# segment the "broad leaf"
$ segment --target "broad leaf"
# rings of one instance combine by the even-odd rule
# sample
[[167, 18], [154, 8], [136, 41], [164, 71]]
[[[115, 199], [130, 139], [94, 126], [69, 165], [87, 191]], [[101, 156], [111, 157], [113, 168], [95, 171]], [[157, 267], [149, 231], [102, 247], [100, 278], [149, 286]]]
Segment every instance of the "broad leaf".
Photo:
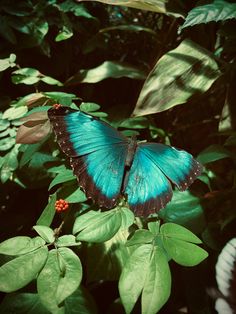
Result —
[[43, 267], [48, 255], [48, 251], [47, 247], [43, 247], [35, 251], [21, 256], [14, 259], [3, 265], [0, 269], [0, 291], [7, 292], [12, 292], [24, 287], [34, 279], [42, 268]]
[[203, 23], [208, 23], [213, 21], [217, 22], [220, 21], [224, 21], [230, 19], [236, 19], [236, 4], [221, 0], [216, 0], [211, 3], [195, 7], [188, 14], [184, 23], [181, 28], [182, 29], [191, 26]]
[[125, 308], [127, 314], [131, 312], [141, 293], [144, 287], [147, 274], [150, 263], [151, 254], [154, 247], [150, 244], [146, 244], [138, 247], [132, 254], [125, 265], [122, 271], [119, 282], [119, 291], [122, 302]]
[[58, 184], [74, 180], [76, 179], [74, 175], [73, 174], [72, 170], [66, 169], [65, 170], [59, 173], [52, 181], [49, 186], [49, 190]]
[[198, 244], [201, 244], [202, 242], [197, 236], [190, 231], [184, 227], [174, 223], [166, 223], [162, 225], [160, 229], [160, 234], [164, 236], [164, 237], [176, 239], [190, 242]]
[[69, 85], [79, 83], [96, 83], [108, 78], [115, 78], [128, 77], [134, 79], [145, 79], [146, 77], [145, 73], [142, 71], [128, 65], [125, 65], [121, 63], [109, 61], [105, 61], [105, 62], [98, 66], [98, 67], [91, 69], [85, 69], [78, 71], [80, 72], [74, 75], [74, 76], [67, 80], [66, 84]]
[[218, 65], [205, 49], [190, 40], [184, 40], [175, 50], [170, 51], [160, 58], [147, 78], [141, 91], [133, 114], [138, 116], [156, 113], [169, 109], [177, 105], [185, 103], [191, 97], [196, 94], [202, 93], [208, 90], [216, 79], [219, 77], [220, 73], [218, 69]]
[[[105, 4], [116, 5], [126, 6], [129, 7], [143, 10], [147, 10], [156, 12], [161, 13], [165, 13], [166, 11], [165, 5], [166, 1], [167, 0], [148, 0], [150, 1], [142, 0], [96, 0], [94, 1], [105, 3]], [[78, 0], [81, 1], [92, 1], [90, 0]]]
[[53, 243], [55, 241], [55, 237], [54, 232], [52, 229], [47, 226], [41, 225], [35, 225], [37, 226], [33, 226], [33, 228], [41, 237], [42, 238], [48, 243]]
[[148, 230], [140, 229], [141, 230], [136, 230], [133, 236], [128, 240], [126, 245], [128, 246], [137, 245], [141, 244], [150, 243], [152, 242], [154, 238], [153, 234], [149, 231]]
[[18, 119], [25, 115], [26, 114], [28, 110], [27, 106], [21, 106], [19, 107], [12, 107], [6, 110], [4, 113], [2, 117], [2, 119], [6, 119], [11, 120]]
[[106, 241], [113, 237], [117, 232], [121, 226], [122, 220], [120, 211], [116, 209], [101, 213], [102, 212], [95, 212], [91, 211], [78, 217], [75, 222], [73, 229], [73, 234], [78, 234], [76, 238], [77, 240], [82, 241], [94, 242], [97, 243]]
[[57, 240], [56, 243], [57, 247], [61, 247], [74, 246], [79, 246], [80, 244], [80, 242], [76, 242], [76, 240], [75, 236], [71, 235], [62, 235], [64, 236], [60, 236]]
[[45, 242], [41, 237], [29, 238], [31, 237], [22, 236], [18, 236], [6, 240], [1, 243], [0, 246], [0, 254], [12, 255], [13, 256], [18, 255], [25, 254], [29, 252], [34, 251], [39, 248], [43, 246]]
[[95, 103], [87, 102], [83, 102], [80, 106], [80, 110], [86, 112], [92, 112], [96, 111], [100, 109], [100, 105], [99, 105]]
[[162, 307], [167, 301], [170, 295], [171, 287], [171, 275], [166, 255], [160, 247], [155, 247], [151, 256], [150, 263], [148, 268], [143, 290], [141, 302], [142, 306], [142, 313], [149, 314], [156, 314]]
[[2, 313], [11, 314], [9, 313], [20, 314], [26, 313], [29, 314], [50, 314], [50, 313], [42, 304], [39, 298], [38, 294], [32, 293], [13, 293], [11, 294], [7, 294], [3, 300], [0, 306], [0, 312]]
[[198, 155], [197, 159], [200, 163], [205, 164], [216, 161], [221, 159], [228, 158], [233, 156], [231, 152], [227, 149], [222, 146], [215, 144], [208, 147], [204, 150]]

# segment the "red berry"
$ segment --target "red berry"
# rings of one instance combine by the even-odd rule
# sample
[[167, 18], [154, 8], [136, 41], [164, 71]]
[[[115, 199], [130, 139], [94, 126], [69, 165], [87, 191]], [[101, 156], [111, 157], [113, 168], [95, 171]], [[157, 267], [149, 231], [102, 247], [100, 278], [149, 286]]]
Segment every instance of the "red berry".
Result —
[[54, 103], [53, 108], [57, 110], [58, 109], [62, 107], [62, 105], [60, 104], [55, 104]]
[[56, 201], [55, 204], [55, 208], [57, 212], [59, 212], [67, 210], [69, 207], [69, 203], [66, 201], [62, 199], [60, 199]]

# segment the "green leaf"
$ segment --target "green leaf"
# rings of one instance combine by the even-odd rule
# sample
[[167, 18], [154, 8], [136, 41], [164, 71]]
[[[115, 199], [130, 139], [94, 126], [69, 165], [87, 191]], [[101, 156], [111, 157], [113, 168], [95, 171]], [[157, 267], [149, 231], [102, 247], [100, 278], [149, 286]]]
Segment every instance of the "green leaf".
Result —
[[50, 226], [52, 222], [56, 211], [55, 210], [55, 203], [57, 199], [56, 193], [54, 193], [51, 197], [49, 202], [47, 206], [45, 208], [36, 223], [38, 225]]
[[28, 253], [37, 249], [41, 247], [45, 244], [45, 242], [41, 237], [29, 238], [31, 237], [22, 236], [18, 236], [6, 240], [1, 243], [0, 246], [0, 254], [12, 255], [12, 256], [24, 254]]
[[37, 279], [37, 290], [41, 301], [44, 306], [52, 313], [60, 314], [64, 314], [64, 308], [59, 308], [56, 297], [57, 291], [58, 286], [60, 279], [63, 275], [63, 271], [60, 267], [58, 253], [58, 252], [55, 248], [49, 252], [47, 261], [39, 275]]
[[69, 296], [79, 287], [82, 277], [82, 266], [79, 258], [71, 249], [67, 248], [63, 247], [65, 248], [59, 248], [58, 250], [58, 254], [61, 266], [63, 269], [63, 274], [60, 279], [58, 285], [56, 294], [56, 298], [59, 305], [62, 302]]
[[11, 54], [8, 58], [2, 59], [0, 59], [0, 72], [4, 71], [10, 67], [14, 67], [16, 64], [15, 65], [16, 56], [15, 54]]
[[59, 310], [59, 305], [79, 287], [82, 276], [82, 267], [79, 259], [77, 255], [67, 248], [59, 248], [58, 250], [53, 249], [49, 253], [48, 259], [43, 269], [40, 273], [37, 280], [37, 287], [40, 298], [42, 302], [48, 310], [52, 311], [53, 313]]
[[220, 21], [224, 21], [230, 19], [236, 19], [236, 4], [221, 0], [216, 0], [212, 2], [212, 3], [199, 6], [196, 7], [191, 10], [188, 14], [183, 25], [182, 25], [181, 29], [191, 26], [203, 23], [208, 23], [214, 21], [216, 22]]
[[62, 92], [44, 92], [43, 94], [56, 102], [61, 104], [65, 106], [70, 106], [72, 104], [72, 100], [77, 98], [75, 94], [71, 94]]
[[[113, 5], [125, 6], [142, 10], [155, 11], [153, 12], [164, 13], [166, 12], [166, 8], [165, 5], [166, 1], [162, 0], [150, 0], [148, 1], [140, 0], [100, 0], [95, 0], [95, 1]], [[85, 1], [91, 1], [89, 0], [82, 0]]]
[[66, 169], [64, 171], [59, 173], [52, 181], [49, 186], [49, 190], [51, 189], [58, 184], [59, 184], [73, 180], [75, 180], [75, 176], [73, 174], [72, 170]]
[[61, 29], [55, 38], [56, 43], [57, 42], [69, 39], [70, 38], [73, 36], [73, 31], [65, 25], [64, 25], [62, 29], [62, 31]]
[[64, 235], [60, 237], [59, 237], [56, 242], [57, 247], [61, 247], [74, 246], [79, 246], [80, 244], [80, 242], [76, 242], [76, 240], [75, 236], [71, 235]]
[[127, 261], [129, 257], [131, 249], [125, 246], [129, 233], [127, 229], [120, 229], [111, 239], [103, 243], [89, 244], [87, 251], [87, 263], [86, 267], [87, 273], [87, 278], [88, 282], [93, 282], [101, 280], [118, 280], [122, 269]]
[[219, 77], [220, 73], [218, 69], [218, 65], [205, 49], [190, 40], [184, 40], [177, 48], [167, 53], [160, 58], [147, 78], [141, 91], [133, 114], [139, 116], [161, 112], [188, 101], [193, 95], [205, 92], [209, 89], [215, 80]]
[[193, 195], [188, 191], [183, 192], [175, 191], [172, 200], [165, 208], [161, 209], [159, 213], [159, 217], [165, 221], [163, 222], [171, 222], [176, 223], [182, 225], [196, 233], [202, 232], [205, 227], [206, 223], [202, 202], [199, 198]]
[[209, 146], [198, 155], [197, 159], [200, 163], [205, 164], [216, 161], [222, 159], [232, 157], [232, 153], [228, 150], [222, 146], [216, 144], [212, 144], [214, 145]]
[[52, 229], [47, 226], [41, 225], [35, 225], [37, 226], [33, 226], [33, 228], [41, 237], [43, 239], [48, 243], [53, 243], [55, 241], [55, 237], [54, 232]]
[[149, 314], [156, 314], [162, 307], [167, 301], [170, 295], [171, 289], [171, 275], [166, 255], [160, 247], [155, 247], [151, 256], [149, 267], [148, 267], [145, 281], [143, 289], [141, 302], [142, 306], [142, 313]]
[[135, 129], [143, 129], [148, 127], [149, 125], [149, 123], [146, 117], [134, 117], [126, 119], [119, 125], [119, 127]]
[[163, 237], [163, 245], [169, 256], [177, 263], [183, 266], [195, 266], [202, 262], [208, 255], [206, 251], [194, 244], [183, 241], [178, 239], [174, 239], [165, 237], [164, 239]]
[[98, 67], [90, 69], [83, 69], [79, 71], [79, 72], [69, 79], [67, 80], [66, 85], [68, 85], [76, 83], [96, 83], [108, 78], [115, 78], [128, 77], [134, 79], [140, 79], [142, 80], [146, 78], [146, 74], [142, 71], [134, 67], [117, 62], [107, 61], [105, 61], [105, 62], [98, 66]]
[[154, 238], [153, 234], [149, 231], [148, 230], [140, 229], [141, 230], [136, 230], [133, 236], [128, 240], [126, 245], [128, 246], [137, 245], [141, 244], [150, 243], [152, 242]]
[[96, 111], [100, 109], [100, 105], [99, 105], [95, 103], [87, 102], [83, 102], [82, 104], [81, 102], [80, 109], [81, 111], [88, 112], [92, 112]]
[[125, 207], [119, 207], [120, 213], [121, 213], [121, 217], [122, 221], [121, 226], [122, 229], [128, 229], [134, 222], [135, 218], [134, 214], [129, 208]]
[[75, 184], [71, 184], [69, 183], [64, 185], [57, 191], [58, 198], [66, 199], [65, 200], [70, 203], [74, 203], [85, 202], [87, 199], [85, 194], [78, 186], [77, 181]]
[[16, 258], [5, 264], [0, 268], [0, 291], [7, 292], [12, 292], [17, 290], [23, 287], [33, 280], [37, 275], [42, 268], [46, 260], [48, 255], [48, 251], [47, 247], [42, 247], [42, 248]]
[[0, 123], [0, 131], [4, 131], [5, 130], [10, 126], [10, 122], [7, 120], [2, 119], [2, 118], [1, 116]]
[[27, 106], [22, 106], [18, 107], [12, 107], [6, 110], [3, 115], [2, 118], [4, 119], [13, 120], [18, 119], [22, 117], [26, 114], [28, 110]]
[[45, 76], [41, 78], [41, 81], [49, 85], [53, 85], [62, 86], [64, 85], [59, 81], [53, 78], [48, 76]]
[[143, 289], [145, 284], [146, 277], [150, 263], [151, 254], [153, 249], [153, 246], [149, 244], [145, 244], [138, 247], [132, 254], [126, 263], [122, 271], [119, 282], [119, 291], [123, 306], [124, 306], [127, 314], [131, 313], [131, 312]]
[[106, 241], [112, 238], [118, 231], [121, 226], [122, 220], [120, 211], [116, 209], [112, 210], [105, 212], [99, 212], [91, 211], [76, 218], [73, 228], [73, 234], [78, 234], [76, 238], [77, 240], [82, 241], [93, 242], [97, 243]]
[[12, 313], [17, 314], [21, 314], [25, 313], [30, 314], [50, 314], [50, 313], [42, 304], [39, 299], [38, 294], [28, 293], [14, 293], [10, 294], [7, 294], [3, 300], [0, 306], [0, 312], [3, 313], [8, 314]]
[[86, 289], [81, 286], [76, 290], [76, 291], [65, 300], [65, 314], [97, 314], [96, 305], [92, 297]]
[[4, 138], [0, 140], [0, 151], [4, 151], [8, 150], [14, 146], [15, 144], [15, 140], [16, 139], [12, 138], [7, 137], [9, 138]]
[[161, 234], [165, 237], [170, 238], [168, 237], [176, 239], [190, 242], [198, 244], [201, 244], [202, 242], [197, 236], [190, 231], [184, 227], [174, 223], [166, 223], [162, 225], [160, 229], [160, 234]]
[[62, 86], [63, 84], [57, 80], [51, 77], [45, 75], [41, 73], [36, 69], [32, 68], [22, 68], [12, 72], [12, 82], [16, 84], [21, 84], [32, 85], [37, 83], [41, 81], [47, 84], [51, 85], [55, 85]]
[[160, 229], [160, 233], [162, 237], [162, 242], [165, 249], [170, 257], [177, 263], [184, 266], [194, 266], [198, 264], [202, 261], [208, 256], [207, 252], [193, 243], [198, 243], [196, 244], [202, 243], [200, 239], [190, 231], [183, 227], [176, 224], [170, 223], [162, 225]]
[[[29, 145], [27, 143], [25, 146], [26, 148], [21, 157], [20, 162], [20, 167], [22, 167], [28, 163], [31, 159], [34, 153], [38, 151], [41, 147], [43, 145], [44, 141], [41, 141], [41, 142]], [[22, 144], [21, 148], [23, 146]]]

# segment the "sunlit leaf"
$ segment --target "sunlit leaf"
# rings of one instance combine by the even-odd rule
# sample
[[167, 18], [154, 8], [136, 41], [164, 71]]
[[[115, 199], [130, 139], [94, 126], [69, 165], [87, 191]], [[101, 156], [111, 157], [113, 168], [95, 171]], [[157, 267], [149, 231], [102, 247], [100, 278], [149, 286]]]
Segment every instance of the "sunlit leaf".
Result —
[[9, 58], [0, 59], [0, 72], [3, 71], [4, 71], [10, 67], [14, 67], [16, 64], [15, 65], [16, 56], [15, 54], [11, 54], [9, 57]]
[[37, 226], [33, 226], [33, 229], [38, 233], [40, 237], [44, 239], [47, 243], [53, 243], [55, 239], [54, 231], [50, 228], [48, 226], [40, 225], [35, 225]]
[[41, 247], [45, 244], [45, 242], [42, 238], [38, 237], [32, 238], [24, 236], [18, 236], [6, 240], [0, 244], [0, 254], [12, 255], [12, 256], [24, 254], [35, 250]]
[[215, 61], [204, 48], [189, 40], [185, 40], [175, 49], [168, 52], [160, 58], [147, 78], [141, 91], [133, 114], [137, 116], [157, 113], [171, 108], [177, 105], [185, 103], [191, 97], [196, 94], [202, 93], [208, 90], [220, 74], [217, 63]]
[[50, 226], [54, 217], [56, 211], [55, 210], [55, 203], [57, 199], [56, 193], [52, 195], [49, 201], [49, 202], [38, 219], [36, 224], [39, 225]]

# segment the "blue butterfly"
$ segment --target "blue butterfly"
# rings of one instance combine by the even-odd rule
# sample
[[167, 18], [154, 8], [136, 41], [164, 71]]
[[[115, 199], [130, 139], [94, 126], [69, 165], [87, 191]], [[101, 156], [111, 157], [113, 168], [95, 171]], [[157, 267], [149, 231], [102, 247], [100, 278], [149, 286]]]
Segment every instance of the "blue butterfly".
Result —
[[127, 200], [130, 207], [137, 216], [147, 216], [152, 213], [156, 212], [165, 206], [172, 199], [172, 189], [171, 182], [175, 185], [182, 191], [186, 190], [190, 185], [202, 171], [202, 166], [188, 153], [170, 146], [165, 145], [158, 143], [138, 143], [134, 137], [128, 138], [124, 137], [121, 133], [106, 123], [96, 118], [81, 111], [71, 109], [67, 107], [58, 106], [60, 107], [51, 108], [48, 112], [48, 116], [52, 125], [57, 138], [57, 141], [63, 151], [70, 159], [70, 163], [74, 173], [77, 176], [79, 184], [85, 192], [88, 198], [92, 198], [99, 206], [109, 208], [115, 207], [122, 195], [127, 197]]

